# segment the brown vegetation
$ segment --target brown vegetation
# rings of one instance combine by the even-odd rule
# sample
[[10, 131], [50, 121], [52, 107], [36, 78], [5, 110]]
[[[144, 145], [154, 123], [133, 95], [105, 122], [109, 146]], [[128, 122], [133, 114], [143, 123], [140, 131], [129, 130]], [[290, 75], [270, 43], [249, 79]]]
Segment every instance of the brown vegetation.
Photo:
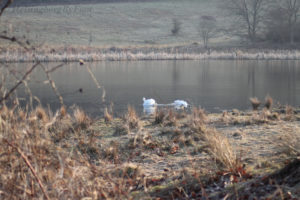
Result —
[[74, 117], [76, 121], [76, 125], [83, 129], [85, 129], [90, 125], [91, 121], [89, 117], [88, 117], [84, 111], [79, 108], [75, 108], [74, 113]]
[[135, 129], [140, 128], [140, 121], [138, 116], [135, 110], [132, 106], [128, 106], [128, 111], [124, 118], [124, 120], [127, 124], [130, 130], [131, 129]]
[[265, 107], [270, 110], [273, 104], [273, 100], [268, 94], [265, 98]]
[[252, 97], [254, 98], [250, 98], [250, 100], [253, 110], [258, 110], [258, 106], [259, 107], [261, 103], [258, 99], [257, 97]]
[[113, 119], [112, 114], [111, 116], [108, 112], [108, 110], [109, 109], [105, 108], [104, 113], [104, 119], [106, 123], [110, 123]]
[[[141, 199], [182, 197], [195, 198], [211, 197], [209, 199], [217, 199], [215, 195], [219, 197], [234, 196], [235, 192], [231, 193], [228, 187], [234, 187], [235, 183], [243, 182], [244, 186], [259, 177], [279, 168], [273, 168], [268, 164], [261, 165], [261, 159], [267, 160], [272, 159], [281, 166], [285, 159], [297, 159], [299, 155], [299, 127], [293, 127], [294, 120], [298, 119], [294, 112], [289, 112], [293, 117], [288, 121], [283, 117], [275, 118], [267, 118], [262, 122], [257, 121], [259, 117], [272, 116], [273, 112], [266, 110], [263, 115], [239, 112], [227, 112], [228, 119], [225, 128], [222, 119], [222, 114], [206, 114], [204, 110], [195, 108], [192, 113], [178, 117], [179, 113], [173, 110], [158, 115], [160, 123], [153, 123], [158, 121], [157, 116], [141, 121], [132, 107], [128, 107], [128, 112], [125, 119], [111, 119], [110, 126], [106, 124], [104, 119], [92, 123], [89, 117], [79, 108], [75, 108], [73, 115], [69, 115], [63, 106], [53, 117], [41, 107], [37, 107], [28, 115], [26, 110], [17, 107], [12, 109], [2, 105], [0, 111], [0, 170], [1, 174], [0, 181], [0, 195], [2, 199], [25, 199], [40, 198], [51, 199], [55, 198], [64, 199], [100, 198], [119, 199]], [[282, 131], [270, 146], [270, 153], [274, 147], [277, 154], [272, 153], [272, 158], [261, 156], [256, 156], [255, 151], [259, 151], [259, 143], [255, 137], [263, 135], [267, 137], [274, 138], [271, 133], [263, 133], [255, 129], [262, 129], [266, 131]], [[236, 121], [240, 122], [241, 131], [235, 131], [233, 135], [226, 133], [235, 127]], [[275, 187], [265, 194], [256, 193], [260, 195], [271, 194], [277, 191]], [[277, 127], [265, 129], [259, 123]], [[246, 154], [243, 143], [250, 143]], [[247, 188], [239, 188], [237, 193], [242, 193]], [[290, 195], [296, 195], [296, 191], [292, 187]], [[184, 190], [177, 190], [180, 185], [184, 186]], [[247, 126], [243, 127], [244, 121], [249, 121]], [[258, 131], [259, 135], [250, 136]], [[284, 188], [282, 194], [288, 194]], [[268, 143], [262, 144], [265, 149]], [[221, 189], [215, 190], [216, 185]], [[250, 139], [244, 140], [244, 136]]]

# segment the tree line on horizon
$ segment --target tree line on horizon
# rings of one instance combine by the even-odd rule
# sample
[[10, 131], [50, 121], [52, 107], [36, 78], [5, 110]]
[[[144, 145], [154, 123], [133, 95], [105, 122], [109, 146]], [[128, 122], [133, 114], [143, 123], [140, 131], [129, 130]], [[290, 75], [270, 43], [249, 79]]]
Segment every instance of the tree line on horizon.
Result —
[[[221, 34], [232, 36], [236, 36], [243, 40], [247, 40], [248, 44], [253, 44], [263, 42], [294, 45], [300, 42], [300, 0], [223, 0], [218, 2], [218, 7], [220, 11], [224, 12], [224, 16], [227, 16], [229, 20], [228, 24], [224, 25], [221, 28], [217, 22], [217, 18], [214, 14], [208, 15], [202, 15], [199, 20], [199, 33], [205, 48], [208, 46], [209, 39], [216, 37]], [[177, 20], [173, 20], [173, 25], [172, 34], [179, 32], [181, 23]]]
[[300, 23], [299, 19], [300, 15], [300, 0], [224, 0], [223, 8], [229, 12], [229, 14], [235, 17], [233, 29], [235, 34], [245, 36], [249, 41], [254, 42], [265, 41], [269, 41], [277, 43], [288, 43], [293, 44], [296, 42], [300, 42]]

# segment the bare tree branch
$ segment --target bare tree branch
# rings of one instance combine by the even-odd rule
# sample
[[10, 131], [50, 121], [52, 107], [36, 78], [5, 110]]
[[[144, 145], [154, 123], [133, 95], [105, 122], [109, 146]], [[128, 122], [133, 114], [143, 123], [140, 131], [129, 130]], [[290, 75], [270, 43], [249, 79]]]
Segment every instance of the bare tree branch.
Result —
[[253, 42], [257, 39], [257, 33], [260, 27], [264, 10], [267, 0], [225, 0], [223, 3], [225, 7], [229, 12], [234, 14], [238, 19], [239, 21], [240, 29], [244, 31], [250, 41]]
[[104, 88], [104, 87], [101, 86], [92, 72], [89, 66], [86, 66], [87, 69], [91, 77], [96, 85], [98, 89], [102, 89], [102, 102], [105, 102], [106, 92]]
[[47, 69], [44, 67], [45, 66], [41, 64], [41, 67], [45, 73], [50, 84], [55, 94], [58, 98], [62, 107], [64, 104], [63, 98], [59, 92], [56, 86], [54, 81], [52, 79], [50, 73], [51, 72], [55, 71], [55, 69], [57, 69], [62, 66], [64, 65], [62, 64], [61, 64], [49, 70], [45, 70]]
[[5, 35], [0, 35], [0, 39], [2, 39], [17, 43], [19, 45], [25, 49], [27, 51], [31, 50], [29, 49], [35, 49], [31, 47], [32, 48], [28, 48], [27, 45], [22, 42], [15, 37], [9, 37]]
[[[4, 11], [13, 1], [14, 0], [8, 0], [5, 4], [1, 9], [0, 12], [0, 17], [2, 15]], [[1, 0], [0, 2], [1, 4]]]
[[29, 168], [39, 185], [44, 195], [47, 200], [50, 200], [49, 196], [48, 196], [44, 187], [36, 172], [28, 159], [26, 155], [22, 152], [20, 148], [12, 143], [5, 139], [3, 140], [10, 146], [15, 149], [16, 149], [16, 150], [21, 156], [26, 164]]
[[10, 96], [23, 82], [23, 81], [27, 79], [27, 78], [38, 65], [40, 65], [40, 62], [38, 62], [32, 66], [24, 75], [21, 80], [18, 81], [16, 85], [12, 87], [6, 95], [0, 99], [0, 104], [1, 104], [10, 97]]

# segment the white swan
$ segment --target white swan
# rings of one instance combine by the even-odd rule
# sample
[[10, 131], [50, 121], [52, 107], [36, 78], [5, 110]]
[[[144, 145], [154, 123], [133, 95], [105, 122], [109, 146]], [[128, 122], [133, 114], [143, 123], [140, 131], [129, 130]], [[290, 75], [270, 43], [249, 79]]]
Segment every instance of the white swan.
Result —
[[157, 105], [156, 101], [153, 99], [146, 99], [144, 96], [143, 99], [143, 106], [146, 107], [153, 107]]
[[176, 109], [187, 108], [189, 104], [187, 102], [183, 100], [176, 100], [170, 105], [173, 105]]

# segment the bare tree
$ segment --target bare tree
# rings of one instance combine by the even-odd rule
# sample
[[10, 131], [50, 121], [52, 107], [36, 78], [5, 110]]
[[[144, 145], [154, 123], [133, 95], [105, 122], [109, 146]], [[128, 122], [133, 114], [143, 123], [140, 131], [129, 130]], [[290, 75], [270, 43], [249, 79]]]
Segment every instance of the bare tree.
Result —
[[209, 39], [210, 39], [216, 35], [216, 31], [217, 27], [216, 22], [217, 22], [215, 18], [216, 17], [210, 16], [201, 16], [200, 19], [200, 23], [199, 32], [203, 42], [205, 48], [209, 47], [208, 46]]
[[295, 41], [295, 34], [299, 25], [299, 20], [300, 4], [300, 0], [275, 0], [271, 2], [270, 3], [269, 10], [267, 14], [266, 20], [265, 22], [267, 30], [267, 35], [268, 39], [269, 39], [276, 42], [290, 42], [292, 45]]
[[266, 18], [264, 22], [266, 30], [266, 40], [279, 43], [278, 42], [282, 43], [287, 41], [288, 39], [288, 34], [286, 21], [284, 18], [286, 17], [283, 17], [285, 14], [282, 9], [275, 7], [272, 6], [267, 13]]
[[265, 6], [266, 6], [267, 0], [224, 0], [224, 7], [232, 14], [238, 18], [236, 19], [240, 22], [239, 25], [239, 29], [246, 33], [247, 37], [251, 42], [255, 42], [257, 38], [257, 34], [261, 24]]
[[289, 36], [290, 43], [293, 44], [294, 42], [295, 32], [295, 28], [297, 24], [299, 15], [300, 5], [300, 0], [280, 0], [280, 9], [282, 9], [285, 14], [288, 26]]

